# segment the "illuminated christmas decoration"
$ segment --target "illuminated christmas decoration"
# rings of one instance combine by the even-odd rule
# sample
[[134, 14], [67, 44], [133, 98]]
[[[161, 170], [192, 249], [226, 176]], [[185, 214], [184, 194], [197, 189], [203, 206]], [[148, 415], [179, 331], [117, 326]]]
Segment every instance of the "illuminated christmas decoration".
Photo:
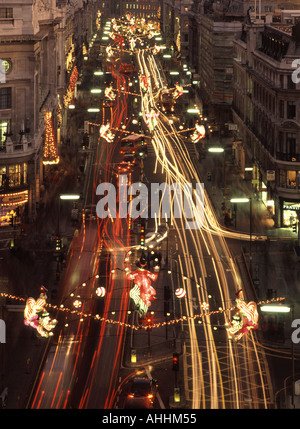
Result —
[[158, 47], [155, 43], [155, 45], [153, 49], [153, 54], [155, 55], [159, 53], [160, 51], [160, 47]]
[[227, 331], [229, 338], [235, 341], [239, 340], [247, 333], [258, 328], [258, 317], [257, 304], [252, 301], [247, 304], [245, 303], [243, 295], [242, 290], [237, 292], [236, 305], [239, 311], [233, 317], [233, 319], [227, 327]]
[[82, 305], [82, 301], [81, 301], [77, 299], [73, 302], [73, 306], [76, 308], [80, 308]]
[[105, 97], [113, 101], [115, 100], [116, 96], [116, 94], [114, 93], [112, 85], [109, 85], [111, 86], [105, 88]]
[[150, 81], [150, 77], [148, 76], [143, 75], [141, 76], [140, 77], [140, 84], [143, 91], [146, 92], [148, 89]]
[[175, 90], [173, 91], [173, 95], [174, 99], [176, 99], [180, 97], [183, 93], [183, 87], [179, 85], [176, 82], [175, 86]]
[[108, 143], [111, 143], [113, 140], [115, 136], [111, 131], [110, 128], [110, 123], [105, 124], [107, 125], [102, 124], [99, 131], [100, 137], [104, 138]]
[[199, 125], [197, 122], [195, 125], [195, 129], [196, 128], [194, 132], [190, 137], [193, 143], [196, 143], [205, 137], [205, 127], [203, 125]]
[[110, 45], [106, 47], [106, 53], [108, 57], [111, 57], [113, 55], [113, 51], [111, 46]]
[[[128, 323], [116, 320], [112, 320], [104, 317], [99, 316], [99, 314], [84, 313], [84, 312], [75, 309], [71, 309], [62, 305], [60, 307], [46, 303], [44, 307], [49, 307], [56, 311], [64, 312], [80, 316], [82, 318], [92, 318], [97, 321], [121, 325], [119, 326], [124, 326], [133, 330], [138, 330], [141, 328], [140, 324], [136, 325], [132, 325]], [[235, 307], [231, 308], [221, 308], [218, 310], [207, 312], [206, 311], [205, 315], [201, 314], [195, 314], [187, 316], [183, 316], [179, 318], [161, 322], [153, 323], [152, 328], [158, 328], [163, 327], [167, 325], [173, 325], [185, 321], [201, 319], [208, 316], [230, 312], [234, 311]], [[17, 296], [3, 292], [0, 292], [0, 297], [22, 302], [26, 301], [23, 297]], [[269, 300], [257, 302], [257, 306], [266, 304], [275, 303], [279, 303], [285, 300], [285, 297], [280, 297]]]
[[71, 102], [72, 102], [75, 90], [76, 83], [78, 79], [79, 73], [78, 75], [78, 70], [76, 66], [75, 65], [70, 76], [69, 85], [63, 98], [64, 103], [64, 107], [67, 108]]
[[159, 115], [160, 114], [153, 109], [152, 108], [150, 112], [146, 114], [147, 118], [146, 123], [148, 127], [151, 132], [154, 130], [157, 125], [157, 118]]
[[45, 137], [43, 157], [43, 164], [47, 165], [48, 164], [58, 164], [59, 162], [59, 158], [57, 150], [56, 142], [55, 138], [53, 125], [52, 120], [52, 113], [47, 111], [46, 111], [44, 116], [45, 124]]
[[104, 297], [106, 293], [106, 291], [104, 287], [98, 287], [96, 290], [96, 295], [99, 297]]
[[47, 296], [45, 287], [41, 287], [41, 293], [38, 299], [31, 298], [27, 298], [24, 313], [24, 323], [26, 326], [30, 326], [37, 330], [38, 334], [46, 338], [53, 335], [52, 330], [57, 326], [57, 320], [50, 318], [49, 314], [45, 308]]
[[201, 302], [201, 307], [204, 311], [208, 311], [209, 307], [209, 304], [205, 302], [203, 302], [202, 304]]
[[138, 269], [135, 271], [127, 274], [127, 280], [134, 280], [134, 287], [130, 291], [130, 297], [132, 298], [136, 305], [140, 314], [144, 316], [147, 312], [152, 300], [156, 299], [156, 290], [152, 287], [151, 282], [157, 280], [158, 276], [158, 272], [153, 273], [144, 268], [148, 265], [144, 255], [142, 255], [138, 264]]
[[131, 50], [133, 51], [136, 45], [136, 40], [134, 38], [130, 38], [129, 41], [130, 50]]
[[186, 296], [186, 291], [182, 288], [178, 288], [177, 290], [176, 288], [175, 294], [178, 298], [182, 298]]

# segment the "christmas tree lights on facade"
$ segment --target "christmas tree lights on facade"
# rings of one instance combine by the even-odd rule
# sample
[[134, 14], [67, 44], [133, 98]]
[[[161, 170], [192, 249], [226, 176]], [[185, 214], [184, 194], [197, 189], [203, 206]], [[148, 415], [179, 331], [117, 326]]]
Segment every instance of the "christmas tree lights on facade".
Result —
[[43, 163], [44, 165], [51, 164], [57, 164], [59, 163], [59, 159], [54, 131], [54, 129], [52, 119], [52, 113], [48, 111], [46, 111], [44, 115], [45, 125], [45, 137], [43, 157]]

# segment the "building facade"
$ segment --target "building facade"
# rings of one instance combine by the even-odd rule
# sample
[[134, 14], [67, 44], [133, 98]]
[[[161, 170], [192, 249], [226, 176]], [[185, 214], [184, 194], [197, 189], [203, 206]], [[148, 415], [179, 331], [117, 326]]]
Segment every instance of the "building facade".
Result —
[[96, 31], [98, 4], [96, 0], [89, 1], [75, 0], [71, 2], [64, 0], [46, 0], [42, 2], [34, 0], [20, 0], [16, 2], [1, 2], [0, 9], [0, 226], [9, 225], [13, 216], [16, 222], [35, 220], [40, 196], [40, 188], [46, 168], [52, 162], [59, 162], [59, 156], [55, 159], [45, 162], [45, 143], [49, 144], [48, 129], [54, 130], [51, 136], [51, 150], [58, 149], [66, 130], [67, 108], [74, 91], [74, 79], [78, 79], [78, 70], [83, 60], [83, 44], [88, 45], [94, 31]]
[[272, 15], [267, 18], [266, 22], [260, 20], [244, 25], [242, 32], [235, 42], [233, 119], [237, 126], [235, 149], [236, 161], [243, 175], [246, 167], [251, 168], [253, 188], [273, 213], [276, 226], [289, 226], [296, 221], [300, 203], [300, 79], [297, 78], [295, 61], [300, 59], [300, 11], [292, 10], [281, 11], [280, 21]]

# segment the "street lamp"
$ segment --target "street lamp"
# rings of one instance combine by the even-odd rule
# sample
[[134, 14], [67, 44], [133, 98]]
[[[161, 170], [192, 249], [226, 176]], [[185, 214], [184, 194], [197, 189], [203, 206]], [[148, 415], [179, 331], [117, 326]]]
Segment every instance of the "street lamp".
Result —
[[80, 195], [76, 194], [61, 194], [60, 196], [59, 194], [58, 207], [58, 212], [57, 229], [57, 235], [60, 236], [60, 200], [68, 200], [75, 201], [80, 199]]
[[[291, 315], [291, 325], [293, 328], [294, 314], [294, 306], [292, 305], [288, 306], [280, 305], [272, 305], [267, 304], [260, 307], [260, 308], [262, 312], [271, 313], [290, 313]], [[295, 407], [294, 401], [295, 391], [295, 364], [294, 347], [294, 343], [291, 337], [291, 347], [292, 369], [291, 368], [292, 376], [291, 374], [292, 381], [292, 393], [291, 404], [294, 409]]]
[[252, 250], [251, 246], [252, 242], [252, 198], [233, 198], [229, 201], [234, 204], [239, 203], [245, 203], [249, 202], [250, 206], [249, 221], [249, 233], [250, 237], [249, 244], [249, 270], [251, 278], [252, 280]]
[[225, 206], [226, 194], [226, 170], [225, 153], [225, 149], [222, 147], [210, 147], [208, 150], [208, 152], [213, 153], [223, 153], [223, 183], [224, 189], [223, 194], [224, 204]]

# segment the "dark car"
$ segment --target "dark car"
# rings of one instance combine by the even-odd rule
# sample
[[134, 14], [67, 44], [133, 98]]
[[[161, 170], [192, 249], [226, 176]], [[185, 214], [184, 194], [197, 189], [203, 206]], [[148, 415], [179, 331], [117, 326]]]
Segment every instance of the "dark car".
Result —
[[117, 170], [119, 174], [123, 174], [130, 173], [132, 170], [132, 166], [128, 163], [123, 161], [121, 162], [117, 165]]
[[123, 162], [125, 162], [129, 164], [130, 165], [135, 165], [136, 161], [135, 156], [133, 153], [125, 153], [123, 156]]
[[129, 409], [129, 408], [134, 409], [141, 408], [145, 409], [149, 408], [153, 408], [153, 405], [156, 393], [157, 386], [156, 382], [152, 379], [147, 378], [143, 377], [135, 377], [132, 382], [129, 394], [125, 400], [124, 404], [124, 408]]

